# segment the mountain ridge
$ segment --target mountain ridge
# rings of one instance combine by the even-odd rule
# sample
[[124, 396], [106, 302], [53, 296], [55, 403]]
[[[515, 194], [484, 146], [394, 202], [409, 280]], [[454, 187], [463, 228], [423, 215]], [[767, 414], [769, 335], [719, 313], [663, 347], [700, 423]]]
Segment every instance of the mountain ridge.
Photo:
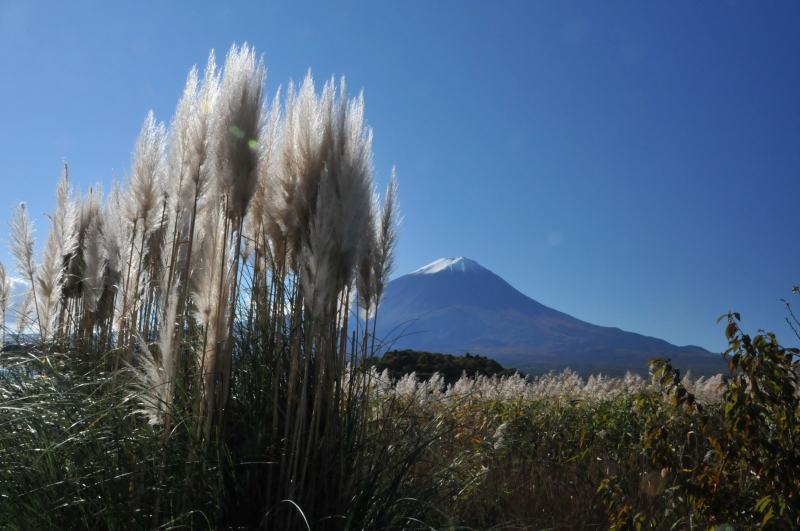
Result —
[[716, 374], [725, 371], [721, 356], [694, 345], [677, 346], [661, 339], [619, 329], [591, 324], [544, 305], [523, 294], [493, 272], [467, 257], [440, 259], [390, 282], [378, 315], [378, 337], [393, 339], [392, 348], [487, 355], [506, 366], [515, 366], [526, 372], [537, 373], [569, 367], [582, 374], [602, 372], [606, 374], [623, 374], [627, 371], [647, 373], [647, 360], [655, 356], [670, 357], [679, 368], [691, 370], [696, 376]]

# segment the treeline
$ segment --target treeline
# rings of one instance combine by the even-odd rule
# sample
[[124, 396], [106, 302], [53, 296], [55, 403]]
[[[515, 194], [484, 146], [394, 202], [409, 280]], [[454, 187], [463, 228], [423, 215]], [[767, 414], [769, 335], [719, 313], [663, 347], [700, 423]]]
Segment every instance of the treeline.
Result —
[[495, 360], [485, 357], [468, 353], [463, 356], [405, 349], [389, 351], [381, 358], [373, 358], [367, 361], [369, 365], [374, 365], [380, 374], [387, 369], [390, 377], [395, 380], [408, 374], [415, 373], [419, 380], [426, 381], [435, 373], [439, 373], [444, 378], [444, 382], [451, 385], [458, 381], [465, 372], [468, 377], [473, 378], [477, 375], [482, 375], [487, 377], [512, 375], [517, 372], [516, 369], [505, 368]]

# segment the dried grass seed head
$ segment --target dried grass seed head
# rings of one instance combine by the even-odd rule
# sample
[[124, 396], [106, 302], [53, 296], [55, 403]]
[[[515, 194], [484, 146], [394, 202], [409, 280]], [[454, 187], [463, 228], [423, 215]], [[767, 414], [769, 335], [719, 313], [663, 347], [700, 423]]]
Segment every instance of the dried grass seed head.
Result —
[[10, 302], [11, 282], [7, 275], [5, 265], [0, 261], [0, 319], [2, 319], [0, 326], [5, 326], [5, 317], [9, 307]]
[[192, 145], [192, 115], [197, 112], [198, 75], [196, 66], [192, 66], [181, 97], [178, 104], [167, 135], [167, 175], [165, 187], [169, 202], [169, 207], [172, 212], [178, 212], [189, 207], [189, 203], [194, 197], [194, 187], [188, 185], [191, 181], [190, 172], [197, 165], [193, 159], [196, 155], [196, 150]]
[[104, 238], [103, 242], [107, 261], [108, 275], [117, 278], [121, 275], [121, 264], [123, 248], [130, 239], [131, 226], [121, 214], [122, 204], [121, 192], [118, 183], [114, 180], [111, 190], [107, 196], [103, 206], [103, 230]]
[[104, 290], [107, 259], [107, 251], [104, 243], [105, 239], [100, 226], [99, 219], [95, 218], [85, 232], [82, 247], [82, 251], [84, 266], [82, 282], [83, 286], [82, 292], [86, 309], [93, 313], [97, 311], [97, 304]]
[[33, 289], [28, 289], [22, 296], [21, 300], [16, 308], [15, 315], [16, 319], [15, 328], [18, 335], [23, 334], [28, 327], [32, 324], [32, 320], [31, 315], [33, 311], [34, 301], [34, 293]]
[[136, 144], [131, 169], [131, 173], [128, 184], [127, 215], [131, 221], [141, 221], [145, 231], [151, 230], [156, 218], [155, 208], [163, 196], [163, 176], [165, 169], [165, 128], [163, 123], [156, 124], [153, 112], [149, 111]]
[[254, 50], [245, 44], [240, 47], [233, 45], [226, 58], [219, 99], [216, 106], [215, 121], [217, 144], [216, 158], [218, 166], [217, 170], [221, 189], [228, 198], [228, 216], [234, 219], [241, 219], [244, 215], [258, 183], [260, 149], [263, 121], [263, 89], [265, 74], [263, 61], [256, 62]]
[[374, 269], [376, 308], [381, 301], [390, 276], [394, 269], [394, 252], [399, 234], [399, 228], [400, 222], [397, 195], [397, 183], [395, 170], [393, 166], [389, 184], [384, 199], [383, 205], [380, 212], [380, 223], [377, 228], [376, 247], [376, 257], [374, 263]]
[[33, 256], [35, 241], [32, 236], [34, 231], [32, 222], [29, 217], [27, 208], [25, 203], [21, 202], [17, 206], [9, 223], [10, 231], [10, 250], [14, 259], [16, 268], [20, 275], [32, 282], [35, 271], [35, 266]]
[[274, 207], [271, 223], [267, 230], [275, 242], [276, 249], [285, 249], [286, 260], [292, 270], [297, 267], [297, 259], [304, 239], [308, 236], [311, 217], [317, 202], [320, 178], [327, 154], [327, 145], [325, 141], [323, 117], [320, 111], [320, 102], [315, 93], [313, 78], [309, 71], [299, 91], [295, 92], [294, 83], [289, 84], [285, 106], [285, 116], [279, 141], [277, 166], [271, 194], [274, 198]]
[[51, 223], [42, 252], [40, 263], [36, 270], [35, 279], [40, 327], [43, 339], [47, 339], [56, 315], [67, 273], [65, 265], [76, 252], [78, 244], [78, 219], [76, 207], [69, 184], [67, 167], [65, 162], [65, 168], [56, 190], [56, 205], [52, 214], [49, 218]]

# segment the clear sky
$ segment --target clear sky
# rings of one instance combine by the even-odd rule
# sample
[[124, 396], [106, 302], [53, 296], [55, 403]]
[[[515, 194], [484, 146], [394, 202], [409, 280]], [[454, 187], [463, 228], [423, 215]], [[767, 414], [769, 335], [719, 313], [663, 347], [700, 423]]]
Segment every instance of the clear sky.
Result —
[[[268, 66], [268, 94], [311, 69], [318, 81], [345, 74], [351, 93], [364, 89], [367, 121], [373, 127], [375, 175], [381, 189], [396, 164], [404, 219], [395, 275], [405, 274], [441, 257], [466, 256], [484, 265], [533, 299], [587, 321], [719, 351], [725, 348], [724, 331], [715, 319], [729, 310], [741, 312], [746, 330], [773, 329], [785, 343], [795, 345], [781, 298], [791, 299], [790, 286], [800, 283], [800, 174], [800, 4], [793, 2], [637, 2], [499, 1], [308, 2], [302, 1], [45, 2], [0, 1], [0, 220], [7, 220], [16, 201], [28, 201], [43, 240], [50, 209], [63, 158], [69, 162], [72, 181], [82, 188], [126, 174], [131, 152], [148, 109], [169, 122], [192, 64], [204, 65], [212, 47], [221, 59], [234, 42], [253, 44]], [[0, 260], [9, 264], [8, 251], [1, 249]]]

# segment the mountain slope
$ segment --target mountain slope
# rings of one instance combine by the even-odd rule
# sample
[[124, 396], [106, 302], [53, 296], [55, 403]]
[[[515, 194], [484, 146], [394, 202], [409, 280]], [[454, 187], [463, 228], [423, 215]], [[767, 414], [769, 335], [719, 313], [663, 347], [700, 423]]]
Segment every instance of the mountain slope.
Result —
[[623, 374], [627, 371], [647, 373], [647, 359], [657, 356], [670, 356], [683, 371], [690, 369], [696, 376], [724, 372], [721, 356], [694, 346], [679, 347], [662, 340], [613, 328], [590, 324], [543, 305], [519, 292], [501, 278], [472, 260], [461, 257], [441, 259], [389, 283], [378, 314], [378, 337], [393, 342], [392, 348], [461, 354], [468, 352], [488, 356], [495, 359], [505, 366], [513, 366], [530, 373], [539, 373], [568, 367], [585, 375], [592, 373]]

